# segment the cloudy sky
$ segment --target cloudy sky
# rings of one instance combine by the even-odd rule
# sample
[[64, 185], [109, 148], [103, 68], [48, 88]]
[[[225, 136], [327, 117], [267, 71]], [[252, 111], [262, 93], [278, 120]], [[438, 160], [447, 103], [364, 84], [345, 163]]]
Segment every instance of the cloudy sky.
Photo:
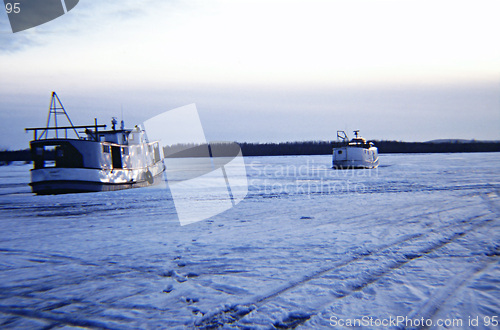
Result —
[[457, 1], [445, 0], [323, 0], [298, 1], [288, 0], [216, 0], [212, 1], [120, 0], [98, 1], [82, 0], [67, 14], [43, 25], [21, 32], [12, 34], [6, 13], [0, 10], [0, 148], [27, 148], [31, 135], [23, 131], [23, 127], [44, 126], [52, 90], [57, 92], [75, 124], [91, 124], [95, 116], [104, 124], [113, 116], [120, 117], [122, 109], [126, 124], [132, 126], [167, 110], [195, 102], [208, 139], [257, 142], [335, 139], [336, 130], [360, 129], [367, 138], [412, 141], [423, 141], [442, 138], [500, 140], [500, 21], [497, 16], [500, 6], [497, 0]]

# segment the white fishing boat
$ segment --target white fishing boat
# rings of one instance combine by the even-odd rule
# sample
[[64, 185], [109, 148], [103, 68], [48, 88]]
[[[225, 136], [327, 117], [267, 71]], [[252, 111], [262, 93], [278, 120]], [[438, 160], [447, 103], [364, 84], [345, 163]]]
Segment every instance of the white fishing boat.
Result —
[[[34, 138], [30, 143], [30, 147], [34, 166], [31, 172], [31, 180], [30, 185], [33, 192], [40, 195], [85, 192], [109, 191], [149, 186], [161, 182], [165, 168], [158, 141], [148, 141], [146, 133], [137, 126], [132, 129], [126, 129], [122, 119], [120, 129], [116, 128], [117, 120], [113, 117], [111, 130], [106, 130], [106, 125], [98, 125], [95, 118], [94, 125], [80, 126], [73, 125], [57, 94], [53, 91], [46, 127], [25, 129], [34, 132]], [[69, 122], [69, 126], [58, 126], [58, 117], [64, 117]], [[54, 124], [50, 126], [52, 117]]]
[[375, 168], [379, 165], [378, 149], [374, 145], [372, 142], [368, 142], [363, 137], [359, 136], [359, 130], [355, 130], [354, 133], [355, 137], [350, 141], [345, 131], [337, 131], [337, 144], [333, 149], [333, 169], [344, 169]]

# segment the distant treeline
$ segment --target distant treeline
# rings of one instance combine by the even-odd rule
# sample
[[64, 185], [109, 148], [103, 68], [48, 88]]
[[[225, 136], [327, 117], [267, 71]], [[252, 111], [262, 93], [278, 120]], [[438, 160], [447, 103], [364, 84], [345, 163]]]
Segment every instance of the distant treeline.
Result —
[[[488, 142], [477, 141], [421, 142], [381, 141], [374, 141], [375, 146], [377, 146], [379, 153], [433, 153], [478, 152], [500, 152], [500, 141]], [[266, 143], [238, 143], [241, 148], [243, 156], [269, 156], [292, 155], [316, 155], [331, 154], [333, 147], [337, 146], [337, 142], [321, 141], [304, 141], [302, 142]], [[164, 149], [166, 155], [170, 157], [186, 157], [207, 156], [206, 150], [206, 146], [198, 146], [194, 145], [178, 146], [169, 147]], [[23, 161], [28, 162], [32, 161], [30, 149], [12, 151], [6, 150], [0, 151], [0, 165], [8, 164], [14, 161]], [[235, 155], [234, 145], [219, 145], [217, 143], [211, 145], [211, 149], [210, 154], [224, 156]]]
[[[490, 142], [473, 141], [467, 142], [456, 141], [444, 142], [412, 142], [390, 141], [373, 141], [375, 145], [378, 149], [379, 153], [438, 153], [461, 152], [500, 152], [500, 141]], [[239, 143], [244, 156], [265, 156], [288, 155], [316, 155], [331, 154], [333, 148], [337, 146], [337, 142], [321, 141], [306, 141], [302, 142], [268, 143]]]
[[7, 165], [14, 161], [18, 161], [31, 162], [32, 159], [30, 149], [25, 149], [27, 150], [18, 150], [14, 151], [4, 150], [0, 151], [0, 165]]

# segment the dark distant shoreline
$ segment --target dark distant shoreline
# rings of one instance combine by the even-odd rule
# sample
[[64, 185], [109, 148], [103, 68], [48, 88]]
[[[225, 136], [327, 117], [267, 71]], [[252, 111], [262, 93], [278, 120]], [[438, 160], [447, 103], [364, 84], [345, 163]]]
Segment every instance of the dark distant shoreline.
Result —
[[[420, 142], [384, 141], [373, 141], [378, 148], [380, 154], [403, 153], [441, 153], [486, 152], [500, 152], [500, 141], [475, 141], [454, 140], [444, 142], [440, 141]], [[275, 156], [298, 155], [327, 155], [332, 153], [332, 149], [336, 144], [336, 142], [326, 141], [304, 141], [302, 142], [262, 143], [238, 143], [241, 148], [243, 156]], [[12, 151], [8, 150], [0, 151], [0, 165], [7, 165], [15, 161], [32, 162], [31, 154], [29, 149]]]
[[[500, 141], [468, 141], [454, 140], [447, 142], [413, 142], [391, 141], [373, 141], [380, 154], [403, 153], [449, 153], [472, 152], [500, 152]], [[266, 144], [244, 143], [239, 143], [244, 156], [267, 156], [290, 155], [324, 155], [332, 153], [332, 149], [338, 143], [327, 141], [307, 141], [305, 142], [265, 143]]]

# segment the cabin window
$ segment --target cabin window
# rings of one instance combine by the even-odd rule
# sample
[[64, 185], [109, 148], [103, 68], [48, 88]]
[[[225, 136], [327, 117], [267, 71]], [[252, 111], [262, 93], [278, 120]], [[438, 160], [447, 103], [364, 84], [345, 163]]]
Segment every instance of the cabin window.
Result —
[[75, 147], [68, 143], [57, 145], [50, 145], [37, 146], [33, 151], [33, 158], [35, 165], [35, 169], [50, 167], [67, 168], [78, 168], [83, 167], [83, 159], [81, 154]]
[[44, 163], [43, 167], [56, 167], [56, 148], [59, 146], [50, 145], [46, 146], [44, 146], [44, 153], [43, 160], [44, 158]]
[[108, 145], [104, 145], [102, 146], [103, 152], [104, 153], [110, 153], [110, 146]]
[[122, 150], [122, 154], [125, 155], [129, 155], [129, 151], [128, 147], [123, 147]]
[[338, 154], [342, 154], [342, 150], [338, 150]]

